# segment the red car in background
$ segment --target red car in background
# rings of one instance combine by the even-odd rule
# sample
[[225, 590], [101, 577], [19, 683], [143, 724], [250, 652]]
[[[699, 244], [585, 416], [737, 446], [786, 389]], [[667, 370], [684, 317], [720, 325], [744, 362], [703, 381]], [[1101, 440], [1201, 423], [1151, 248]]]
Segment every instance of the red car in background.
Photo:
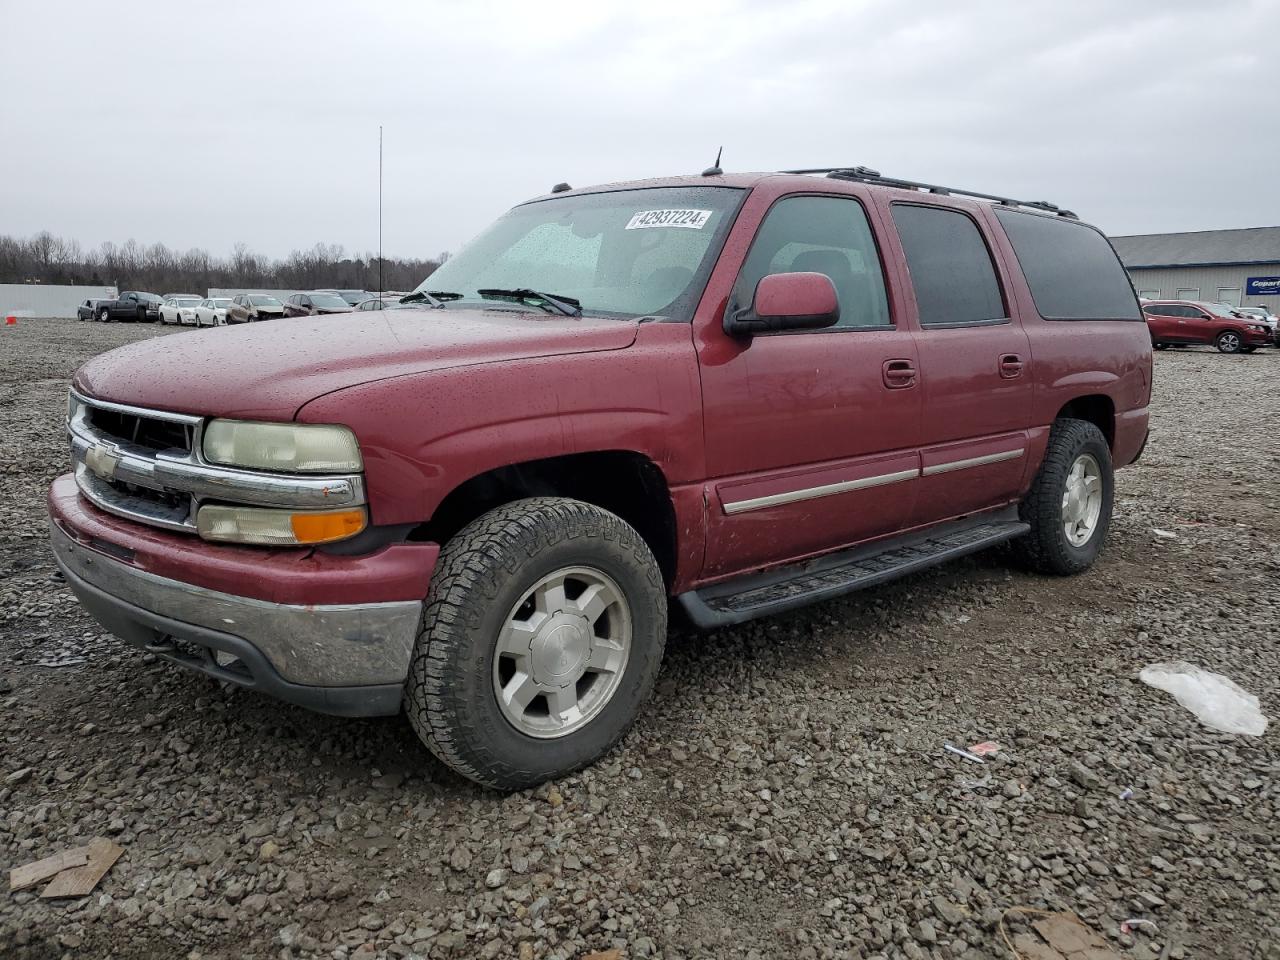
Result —
[[1155, 349], [1164, 349], [1171, 345], [1213, 345], [1222, 353], [1252, 353], [1256, 348], [1272, 344], [1270, 328], [1262, 321], [1244, 319], [1232, 312], [1229, 307], [1213, 303], [1176, 300], [1143, 302], [1143, 310]]

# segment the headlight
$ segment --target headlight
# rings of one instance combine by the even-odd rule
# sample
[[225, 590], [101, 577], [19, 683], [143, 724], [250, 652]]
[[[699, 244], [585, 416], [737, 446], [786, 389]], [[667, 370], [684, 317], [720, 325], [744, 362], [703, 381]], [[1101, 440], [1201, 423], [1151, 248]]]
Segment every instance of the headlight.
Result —
[[345, 426], [286, 423], [266, 423], [230, 420], [213, 420], [205, 427], [203, 444], [204, 456], [211, 462], [252, 469], [308, 473], [350, 472], [362, 469], [362, 460], [355, 435]]
[[303, 511], [218, 505], [205, 505], [197, 512], [197, 531], [204, 539], [248, 544], [285, 546], [322, 544], [344, 539], [360, 533], [368, 523], [365, 508], [334, 511]]

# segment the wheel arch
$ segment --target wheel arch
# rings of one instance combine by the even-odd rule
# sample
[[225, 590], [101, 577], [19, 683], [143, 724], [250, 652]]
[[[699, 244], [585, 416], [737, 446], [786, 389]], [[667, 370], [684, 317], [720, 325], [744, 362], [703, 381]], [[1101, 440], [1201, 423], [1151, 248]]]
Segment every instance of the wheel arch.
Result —
[[473, 476], [457, 485], [443, 498], [430, 519], [414, 528], [409, 538], [444, 543], [472, 521], [492, 509], [515, 500], [536, 496], [560, 496], [581, 500], [611, 511], [633, 527], [651, 548], [669, 588], [676, 576], [678, 558], [676, 513], [667, 479], [661, 468], [646, 455], [628, 450], [605, 450], [561, 455], [500, 466]]
[[1114, 450], [1116, 431], [1116, 409], [1114, 400], [1106, 394], [1095, 393], [1078, 396], [1065, 403], [1056, 414], [1055, 420], [1067, 418], [1086, 421], [1094, 424], [1102, 432], [1110, 449]]

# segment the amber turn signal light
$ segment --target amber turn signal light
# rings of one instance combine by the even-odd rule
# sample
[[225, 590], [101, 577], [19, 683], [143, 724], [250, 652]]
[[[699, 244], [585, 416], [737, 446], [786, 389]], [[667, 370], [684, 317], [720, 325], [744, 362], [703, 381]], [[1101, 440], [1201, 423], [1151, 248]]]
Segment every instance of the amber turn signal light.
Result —
[[290, 517], [291, 527], [296, 541], [301, 544], [319, 544], [345, 539], [362, 531], [366, 523], [366, 515], [364, 509], [353, 509], [341, 511], [318, 513], [295, 513]]

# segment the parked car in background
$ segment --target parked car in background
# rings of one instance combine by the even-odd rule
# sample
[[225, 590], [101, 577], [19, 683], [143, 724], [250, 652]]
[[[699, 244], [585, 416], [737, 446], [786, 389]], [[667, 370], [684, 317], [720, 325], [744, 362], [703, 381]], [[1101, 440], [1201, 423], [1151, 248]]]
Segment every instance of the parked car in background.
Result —
[[77, 308], [77, 320], [82, 321], [95, 319], [97, 315], [97, 305], [103, 301], [103, 298], [90, 298], [83, 301]]
[[208, 298], [202, 300], [195, 309], [196, 326], [219, 326], [225, 324], [227, 310], [233, 302], [231, 298]]
[[1246, 306], [1233, 308], [1236, 313], [1244, 319], [1249, 320], [1257, 319], [1266, 324], [1271, 331], [1273, 342], [1276, 346], [1280, 346], [1280, 318], [1270, 313], [1269, 309], [1264, 306]]
[[114, 300], [99, 300], [95, 306], [97, 318], [100, 322], [118, 321], [123, 322], [154, 322], [159, 319], [162, 298], [155, 294], [135, 291], [126, 291]]
[[[146, 654], [331, 714], [406, 716], [426, 746], [459, 774], [501, 789], [522, 789], [581, 768], [618, 744], [656, 684], [673, 605], [704, 629], [782, 613], [1009, 541], [1030, 569], [1061, 576], [1088, 570], [1104, 547], [1113, 513], [1113, 469], [1136, 462], [1148, 438], [1152, 342], [1129, 279], [1105, 235], [1048, 203], [990, 202], [856, 168], [816, 176], [749, 174], [673, 178], [557, 192], [515, 207], [421, 284], [422, 309], [295, 320], [284, 329], [242, 328], [212, 338], [158, 337], [89, 360], [74, 376], [67, 417], [73, 470], [55, 480], [48, 497], [52, 550], [68, 585], [91, 615]], [[195, 685], [167, 684], [164, 693], [195, 696]]]
[[399, 308], [403, 306], [412, 306], [412, 304], [401, 304], [401, 298], [405, 295], [401, 293], [385, 293], [379, 296], [370, 297], [356, 304], [355, 309], [360, 312]]
[[329, 293], [337, 295], [346, 301], [350, 306], [354, 306], [369, 296], [369, 292], [363, 290], [345, 289], [325, 289], [314, 291], [316, 293]]
[[1191, 301], [1146, 301], [1142, 304], [1153, 346], [1157, 349], [1164, 349], [1171, 345], [1213, 345], [1222, 353], [1251, 353], [1259, 347], [1272, 345], [1274, 339], [1271, 329], [1263, 322], [1253, 318], [1245, 319], [1237, 315], [1234, 308], [1214, 303]]
[[298, 293], [286, 299], [284, 303], [284, 316], [291, 317], [322, 315], [352, 312], [352, 305], [338, 293], [318, 292]]
[[240, 294], [233, 298], [231, 303], [226, 309], [226, 323], [242, 323], [279, 318], [285, 314], [282, 302], [274, 296], [259, 294]]
[[160, 308], [159, 319], [162, 324], [168, 324], [175, 323], [185, 325], [196, 325], [195, 309], [203, 299], [197, 295], [191, 294], [177, 294], [166, 296]]

